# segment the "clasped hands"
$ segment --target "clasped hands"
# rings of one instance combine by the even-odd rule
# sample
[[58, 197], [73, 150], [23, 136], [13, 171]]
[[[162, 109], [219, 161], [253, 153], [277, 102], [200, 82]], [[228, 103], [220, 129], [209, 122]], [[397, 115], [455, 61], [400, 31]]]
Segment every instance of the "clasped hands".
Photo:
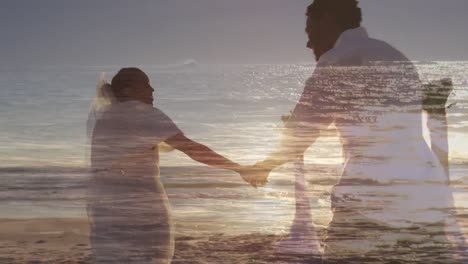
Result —
[[248, 183], [252, 186], [256, 188], [265, 186], [267, 184], [269, 175], [273, 168], [272, 166], [268, 165], [268, 162], [264, 161], [260, 161], [262, 162], [258, 162], [254, 165], [246, 166], [239, 166], [239, 169], [236, 170], [240, 175], [244, 181]]

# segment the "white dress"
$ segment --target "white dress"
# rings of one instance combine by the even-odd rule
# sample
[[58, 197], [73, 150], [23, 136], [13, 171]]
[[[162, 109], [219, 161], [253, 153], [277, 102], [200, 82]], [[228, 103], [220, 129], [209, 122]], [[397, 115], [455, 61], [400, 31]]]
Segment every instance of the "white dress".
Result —
[[91, 162], [92, 178], [89, 186], [88, 205], [88, 212], [91, 225], [91, 240], [94, 263], [170, 263], [174, 249], [174, 243], [167, 196], [159, 177], [159, 156], [157, 144], [181, 132], [168, 116], [161, 111], [149, 105], [136, 101], [127, 102], [113, 104], [96, 122], [92, 136], [91, 155]]
[[[345, 157], [344, 169], [340, 182], [334, 187], [332, 195], [332, 208], [335, 214], [330, 226], [326, 249], [329, 253], [334, 250], [346, 254], [363, 254], [379, 247], [394, 247], [401, 241], [415, 234], [379, 232], [386, 228], [390, 230], [412, 230], [429, 226], [439, 226], [442, 231], [449, 220], [454, 206], [452, 192], [447, 183], [448, 178], [438, 160], [423, 138], [422, 108], [423, 92], [419, 77], [413, 65], [398, 51], [382, 41], [369, 38], [364, 28], [358, 28], [344, 32], [338, 40], [335, 47], [321, 57], [312, 76], [307, 82], [304, 92], [287, 125], [289, 140], [284, 140], [292, 147], [311, 143], [319, 136], [318, 131], [326, 129], [334, 123], [340, 135]], [[424, 240], [432, 235], [427, 233], [417, 238]], [[376, 226], [377, 232], [366, 232]]]

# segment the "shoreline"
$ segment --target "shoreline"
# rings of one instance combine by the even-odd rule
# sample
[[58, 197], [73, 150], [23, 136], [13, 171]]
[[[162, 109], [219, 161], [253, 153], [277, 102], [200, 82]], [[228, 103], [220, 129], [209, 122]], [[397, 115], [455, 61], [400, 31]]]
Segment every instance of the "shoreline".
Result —
[[[0, 219], [0, 263], [10, 264], [21, 263], [74, 263], [91, 264], [89, 236], [89, 227], [87, 219], [83, 218], [41, 218], [37, 219]], [[203, 234], [199, 235], [188, 235], [176, 234], [175, 251], [172, 263], [191, 263], [195, 264], [214, 263], [275, 263], [280, 264], [293, 263], [310, 263], [311, 257], [299, 256], [282, 256], [274, 253], [274, 244], [286, 236], [279, 235], [255, 233], [238, 235], [231, 235], [224, 233]]]

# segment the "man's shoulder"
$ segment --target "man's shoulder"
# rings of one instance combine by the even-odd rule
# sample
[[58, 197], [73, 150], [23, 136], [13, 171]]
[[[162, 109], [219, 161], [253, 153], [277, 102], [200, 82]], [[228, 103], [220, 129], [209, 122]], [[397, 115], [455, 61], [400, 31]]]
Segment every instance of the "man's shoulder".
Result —
[[335, 48], [326, 53], [319, 61], [318, 66], [359, 66], [366, 65], [371, 62], [391, 61], [392, 62], [409, 62], [409, 60], [403, 53], [393, 46], [384, 41], [372, 38], [366, 38], [356, 43], [351, 43], [351, 45]]
[[399, 50], [392, 45], [385, 41], [377, 39], [372, 38], [368, 38], [368, 46], [370, 49], [369, 55], [372, 55], [371, 58], [374, 57], [378, 59], [381, 58], [383, 62], [384, 61], [409, 61], [408, 57], [406, 56]]

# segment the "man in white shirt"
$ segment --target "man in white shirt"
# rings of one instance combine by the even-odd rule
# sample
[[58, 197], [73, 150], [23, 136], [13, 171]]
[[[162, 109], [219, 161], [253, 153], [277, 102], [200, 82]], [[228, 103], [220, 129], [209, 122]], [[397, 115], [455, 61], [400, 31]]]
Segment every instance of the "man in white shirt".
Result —
[[395, 260], [424, 260], [430, 247], [436, 244], [445, 263], [452, 263], [456, 252], [446, 238], [444, 228], [454, 222], [451, 216], [454, 203], [448, 181], [447, 146], [441, 146], [435, 155], [424, 140], [422, 126], [423, 92], [417, 71], [408, 59], [400, 52], [385, 42], [370, 38], [364, 28], [360, 26], [362, 18], [357, 0], [316, 0], [308, 7], [306, 32], [309, 39], [307, 47], [313, 50], [318, 64], [312, 76], [307, 82], [304, 91], [289, 120], [279, 148], [264, 161], [256, 164], [257, 182], [263, 185], [271, 170], [302, 155], [332, 123], [337, 127], [343, 146], [345, 163], [340, 182], [334, 186], [332, 196], [332, 208], [334, 216], [329, 228], [326, 241], [325, 256], [327, 263], [348, 263], [352, 260], [358, 263], [374, 263], [376, 259]]

